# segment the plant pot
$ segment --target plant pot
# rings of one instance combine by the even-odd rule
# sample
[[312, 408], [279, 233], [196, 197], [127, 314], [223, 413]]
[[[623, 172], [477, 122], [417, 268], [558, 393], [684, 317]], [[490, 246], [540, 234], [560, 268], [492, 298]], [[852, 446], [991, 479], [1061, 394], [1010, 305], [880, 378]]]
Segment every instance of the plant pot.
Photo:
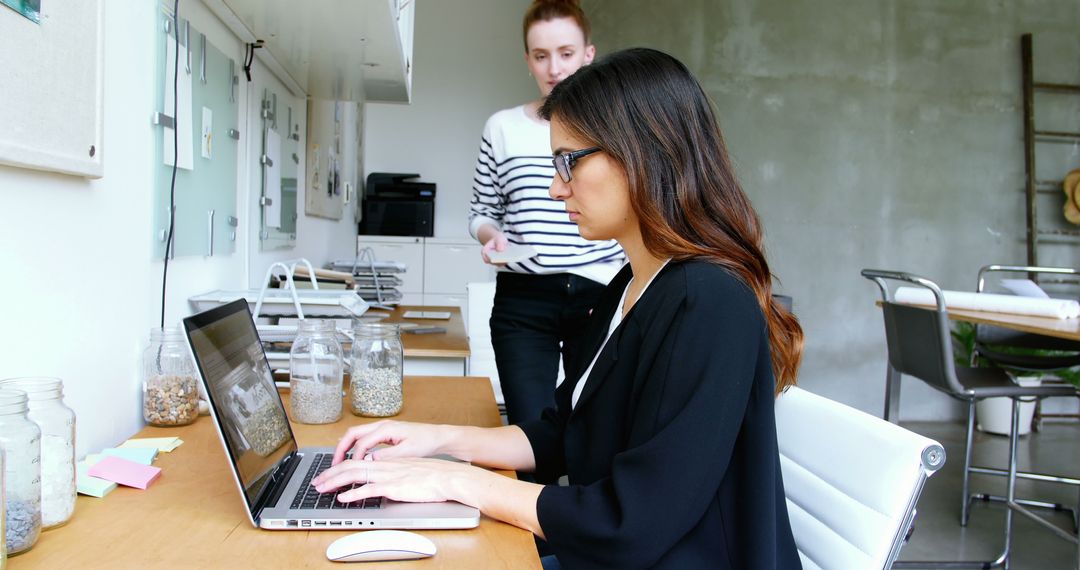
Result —
[[[1011, 398], [1000, 397], [980, 400], [976, 404], [976, 427], [981, 431], [994, 434], [1009, 435], [1011, 423], [1012, 405]], [[1018, 435], [1022, 436], [1030, 433], [1036, 403], [1034, 397], [1029, 401], [1025, 398], [1021, 400], [1019, 415], [1019, 424]], [[1036, 387], [1041, 385], [1041, 376], [1027, 376], [1014, 378], [1017, 384], [1026, 387]]]

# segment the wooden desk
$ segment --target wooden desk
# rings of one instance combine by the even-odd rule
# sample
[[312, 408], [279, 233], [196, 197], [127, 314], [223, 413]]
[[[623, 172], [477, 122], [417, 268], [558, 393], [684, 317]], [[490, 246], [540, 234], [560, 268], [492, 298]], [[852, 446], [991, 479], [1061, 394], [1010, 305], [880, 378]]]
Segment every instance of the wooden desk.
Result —
[[1076, 341], [1080, 341], [1080, 319], [1060, 319], [980, 311], [951, 309], [947, 311], [951, 320], [962, 321], [980, 324], [992, 325], [1030, 333]]
[[[401, 306], [396, 307], [383, 322], [390, 323], [413, 323], [419, 326], [437, 326], [447, 329], [445, 333], [418, 334], [408, 334], [403, 331], [402, 340], [405, 359], [404, 374], [409, 375], [445, 376], [466, 374], [467, 359], [471, 354], [460, 308], [455, 306]], [[414, 310], [450, 312], [452, 317], [448, 320], [426, 319], [405, 319], [403, 313]], [[386, 311], [373, 310], [368, 312], [375, 314]]]
[[[62, 528], [45, 531], [33, 549], [8, 560], [10, 570], [29, 568], [344, 568], [324, 558], [327, 545], [351, 531], [270, 531], [253, 528], [246, 518], [244, 507], [211, 419], [205, 416], [182, 428], [144, 428], [136, 437], [178, 436], [186, 442], [171, 453], [161, 453], [154, 465], [164, 469], [161, 478], [145, 491], [120, 487], [103, 499], [79, 496], [72, 520]], [[531, 533], [483, 516], [479, 528], [466, 530], [420, 531], [439, 547], [436, 556], [425, 560], [362, 564], [363, 568], [541, 568]], [[488, 379], [465, 377], [442, 378], [410, 377], [405, 380], [405, 400], [400, 419], [464, 425], [496, 426], [501, 424]], [[292, 424], [300, 446], [333, 446], [346, 427], [371, 420], [350, 415], [347, 404], [341, 422], [320, 426]]]

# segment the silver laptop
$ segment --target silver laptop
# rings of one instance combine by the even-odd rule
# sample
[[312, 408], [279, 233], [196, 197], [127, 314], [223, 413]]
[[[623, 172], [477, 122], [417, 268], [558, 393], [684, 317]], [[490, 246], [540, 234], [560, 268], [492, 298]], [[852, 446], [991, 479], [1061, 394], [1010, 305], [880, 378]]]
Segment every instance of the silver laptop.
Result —
[[430, 503], [405, 503], [376, 498], [343, 504], [334, 498], [335, 493], [318, 494], [309, 481], [330, 465], [334, 448], [298, 448], [246, 301], [241, 299], [184, 319], [187, 338], [209, 398], [211, 414], [226, 452], [250, 520], [256, 527], [279, 530], [299, 529], [388, 528], [457, 529], [476, 527], [479, 523], [479, 510], [456, 502]]

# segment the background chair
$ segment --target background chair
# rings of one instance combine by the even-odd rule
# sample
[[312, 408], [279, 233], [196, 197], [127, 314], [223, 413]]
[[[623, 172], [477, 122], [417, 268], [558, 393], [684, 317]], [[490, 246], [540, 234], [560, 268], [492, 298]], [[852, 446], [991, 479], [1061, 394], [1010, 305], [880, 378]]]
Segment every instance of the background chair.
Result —
[[[1080, 365], [1080, 343], [1067, 340], [988, 325], [975, 325], [975, 342], [972, 357], [974, 365], [981, 358], [999, 366], [1006, 366], [1030, 370], [1047, 371], [1056, 370]], [[991, 273], [1010, 273], [1066, 275], [1076, 276], [1080, 272], [1070, 268], [1026, 266], [986, 265], [979, 270], [976, 292], [983, 292], [987, 283], [986, 276]], [[1072, 353], [1052, 356], [1015, 354], [1000, 350], [1002, 346], [1009, 347], [1066, 351]]]
[[[950, 332], [943, 294], [938, 286], [930, 280], [903, 272], [864, 269], [860, 274], [876, 283], [881, 291], [889, 364], [887, 384], [898, 383], [900, 374], [914, 376], [936, 389], [968, 404], [968, 413], [962, 490], [961, 525], [966, 525], [969, 512], [969, 480], [971, 464], [975, 401], [990, 397], [1007, 397], [1013, 400], [1008, 466], [1004, 474], [1008, 477], [1006, 501], [1011, 503], [1015, 500], [1016, 455], [1020, 398], [1041, 398], [1055, 396], [1076, 396], [1076, 390], [1069, 386], [1024, 387], [1014, 384], [1006, 372], [998, 368], [955, 367]], [[930, 309], [893, 303], [887, 280], [906, 282], [929, 289], [934, 294], [936, 309]], [[987, 562], [971, 562], [971, 567], [999, 567], [1008, 565], [1013, 509], [1006, 509], [1004, 548], [997, 559]], [[903, 567], [926, 567], [934, 564], [904, 562]], [[964, 563], [941, 564], [952, 568]]]
[[926, 479], [945, 463], [945, 451], [939, 443], [867, 414], [793, 386], [783, 393], [776, 402], [776, 422], [782, 472], [793, 534], [805, 569], [889, 569], [896, 559], [914, 518], [916, 504]]

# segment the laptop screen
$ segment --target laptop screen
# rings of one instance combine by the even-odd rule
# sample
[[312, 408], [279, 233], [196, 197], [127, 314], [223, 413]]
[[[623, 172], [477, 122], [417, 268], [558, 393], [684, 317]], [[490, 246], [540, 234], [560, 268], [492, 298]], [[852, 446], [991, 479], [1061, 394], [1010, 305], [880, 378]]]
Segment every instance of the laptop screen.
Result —
[[241, 299], [184, 319], [184, 324], [192, 351], [207, 387], [211, 405], [217, 418], [230, 458], [241, 481], [249, 509], [254, 510], [256, 500], [270, 480], [270, 476], [279, 462], [297, 448], [281, 399], [277, 391], [246, 301]]

